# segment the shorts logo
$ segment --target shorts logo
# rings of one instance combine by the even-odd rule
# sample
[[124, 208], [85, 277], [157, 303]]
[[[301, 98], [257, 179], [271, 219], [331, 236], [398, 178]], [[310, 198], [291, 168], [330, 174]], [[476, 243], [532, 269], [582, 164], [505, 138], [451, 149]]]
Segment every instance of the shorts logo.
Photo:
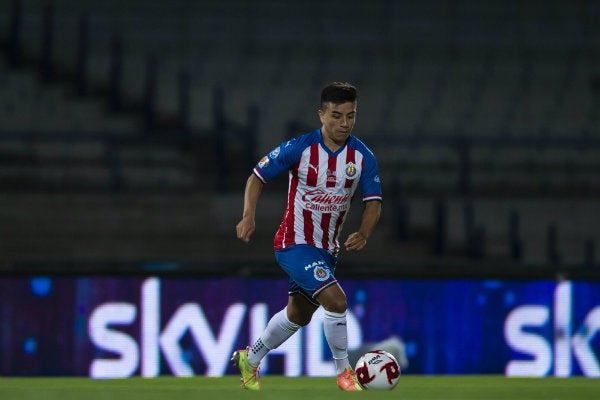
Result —
[[259, 167], [264, 168], [268, 166], [269, 164], [269, 160], [268, 156], [264, 156], [258, 163]]
[[345, 171], [347, 179], [352, 179], [356, 176], [357, 170], [356, 166], [354, 163], [350, 162], [347, 165], [346, 163]]
[[324, 268], [320, 266], [319, 266], [314, 269], [314, 276], [316, 280], [320, 281], [324, 281], [328, 279], [330, 275], [329, 271]]

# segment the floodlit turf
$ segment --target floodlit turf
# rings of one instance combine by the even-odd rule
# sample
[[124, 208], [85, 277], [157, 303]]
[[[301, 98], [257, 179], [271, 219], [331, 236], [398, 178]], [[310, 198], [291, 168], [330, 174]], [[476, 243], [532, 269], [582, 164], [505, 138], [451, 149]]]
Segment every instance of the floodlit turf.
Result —
[[279, 376], [263, 376], [263, 391], [251, 392], [239, 388], [239, 379], [232, 376], [222, 378], [211, 378], [203, 377], [183, 378], [165, 377], [150, 379], [138, 378], [96, 381], [83, 378], [0, 378], [0, 399], [89, 400], [151, 400], [155, 399], [168, 400], [234, 400], [244, 399], [291, 400], [327, 400], [352, 398], [373, 399], [438, 400], [469, 400], [473, 399], [492, 400], [538, 400], [584, 400], [600, 399], [600, 380], [580, 378], [508, 378], [500, 376], [403, 376], [394, 391], [367, 391], [359, 393], [345, 393], [338, 389], [333, 378], [287, 378]]

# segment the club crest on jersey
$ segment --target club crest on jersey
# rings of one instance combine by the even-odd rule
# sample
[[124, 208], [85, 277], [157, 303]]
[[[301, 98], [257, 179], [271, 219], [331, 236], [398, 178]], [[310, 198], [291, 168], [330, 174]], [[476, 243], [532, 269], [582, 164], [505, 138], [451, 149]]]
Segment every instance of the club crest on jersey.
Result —
[[328, 279], [330, 275], [329, 271], [326, 269], [320, 266], [319, 266], [314, 269], [314, 276], [316, 280], [320, 281], [324, 281]]
[[354, 163], [350, 162], [347, 165], [346, 163], [345, 171], [347, 179], [354, 179], [356, 175], [357, 171], [356, 165]]
[[268, 166], [269, 164], [269, 160], [268, 156], [264, 156], [259, 162], [258, 165], [262, 168], [264, 168]]

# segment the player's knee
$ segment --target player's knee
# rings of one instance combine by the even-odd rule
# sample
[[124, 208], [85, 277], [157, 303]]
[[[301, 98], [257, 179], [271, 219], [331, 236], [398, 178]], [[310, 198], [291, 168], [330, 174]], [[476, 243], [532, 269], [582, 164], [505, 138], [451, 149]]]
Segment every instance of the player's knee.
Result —
[[298, 312], [296, 311], [291, 311], [293, 312], [288, 312], [288, 317], [289, 321], [300, 326], [305, 326], [309, 324], [311, 320], [312, 316], [312, 314], [308, 315], [305, 313]]
[[310, 322], [315, 309], [312, 309], [300, 306], [296, 303], [289, 303], [287, 307], [287, 317], [289, 321], [300, 326], [306, 326]]
[[323, 305], [324, 309], [329, 312], [338, 313], [342, 314], [342, 313], [346, 312], [347, 308], [347, 303], [345, 298], [339, 298], [341, 299], [336, 299], [332, 301], [329, 301], [327, 305]]

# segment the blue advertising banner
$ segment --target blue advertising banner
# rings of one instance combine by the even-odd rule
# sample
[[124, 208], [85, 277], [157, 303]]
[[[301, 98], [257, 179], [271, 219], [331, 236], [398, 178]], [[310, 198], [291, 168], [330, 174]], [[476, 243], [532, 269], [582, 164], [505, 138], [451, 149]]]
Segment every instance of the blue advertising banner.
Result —
[[[287, 299], [286, 279], [115, 277], [17, 277], [0, 279], [2, 325], [0, 329], [0, 376], [88, 376], [94, 378], [171, 375], [182, 376], [201, 375], [218, 376], [237, 373], [228, 362], [232, 352], [253, 342], [263, 330], [270, 317], [285, 306]], [[504, 374], [514, 376], [600, 376], [600, 282], [543, 281], [435, 280], [373, 280], [345, 280], [341, 283], [348, 297], [348, 338], [350, 351], [360, 351], [388, 340], [399, 343], [408, 363], [404, 365], [404, 374]], [[322, 330], [322, 314], [319, 310], [311, 323], [264, 359], [261, 373], [316, 376], [332, 376], [335, 370]]]

